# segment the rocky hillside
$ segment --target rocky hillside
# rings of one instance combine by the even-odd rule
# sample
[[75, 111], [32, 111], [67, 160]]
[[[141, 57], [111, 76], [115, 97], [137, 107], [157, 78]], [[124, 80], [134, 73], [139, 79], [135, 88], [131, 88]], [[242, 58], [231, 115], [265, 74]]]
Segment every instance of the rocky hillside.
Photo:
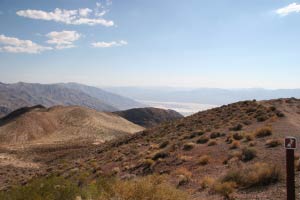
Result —
[[13, 145], [17, 144], [56, 143], [62, 143], [75, 140], [91, 140], [94, 142], [102, 142], [113, 139], [117, 137], [135, 133], [136, 132], [143, 130], [143, 128], [128, 121], [120, 117], [110, 113], [98, 112], [94, 110], [82, 107], [74, 106], [67, 106], [69, 107], [60, 106], [52, 107], [48, 109], [41, 106], [37, 106], [33, 107], [29, 107], [18, 109], [0, 120], [0, 144]]
[[[195, 114], [191, 116], [173, 121], [164, 123], [136, 134], [108, 142], [102, 145], [96, 146], [87, 145], [83, 147], [73, 147], [66, 150], [48, 147], [48, 151], [34, 150], [40, 162], [32, 162], [41, 166], [35, 170], [41, 177], [55, 172], [59, 176], [70, 178], [82, 177], [84, 173], [85, 181], [91, 182], [99, 176], [104, 174], [109, 175], [114, 174], [123, 179], [128, 179], [153, 174], [163, 175], [179, 189], [186, 191], [190, 194], [190, 199], [200, 200], [245, 199], [249, 200], [260, 199], [267, 199], [280, 200], [285, 198], [285, 185], [284, 174], [285, 152], [282, 146], [283, 138], [287, 135], [295, 136], [300, 140], [300, 100], [293, 98], [265, 101], [242, 101]], [[7, 186], [15, 181], [21, 182], [22, 178], [14, 174], [22, 172], [11, 169], [8, 173], [4, 173], [7, 168], [3, 168], [0, 172], [0, 180], [3, 179], [2, 184]], [[22, 174], [26, 174], [27, 180], [34, 171], [28, 169], [23, 169]], [[32, 154], [24, 151], [17, 155], [25, 157], [30, 155], [33, 161]], [[296, 185], [300, 184], [299, 172], [296, 171]], [[298, 160], [295, 167], [300, 171], [300, 165]], [[298, 187], [296, 193], [300, 192]]]
[[134, 123], [147, 128], [155, 126], [161, 123], [171, 121], [177, 119], [183, 118], [183, 116], [179, 113], [175, 111], [149, 107], [147, 108], [138, 108], [115, 112], [118, 115]]

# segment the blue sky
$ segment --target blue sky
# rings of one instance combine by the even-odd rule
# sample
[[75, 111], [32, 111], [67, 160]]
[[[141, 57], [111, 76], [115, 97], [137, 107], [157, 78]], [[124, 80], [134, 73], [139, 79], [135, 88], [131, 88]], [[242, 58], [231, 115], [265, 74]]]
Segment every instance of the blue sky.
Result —
[[299, 43], [300, 33], [300, 1], [276, 0], [255, 0], [247, 1], [225, 0], [187, 0], [183, 1], [165, 0], [101, 0], [53, 0], [49, 1], [35, 0], [0, 0], [0, 82], [16, 82], [20, 81], [48, 83], [61, 82], [78, 82], [100, 86], [164, 86], [238, 88], [260, 87], [269, 88], [300, 88], [300, 47]]

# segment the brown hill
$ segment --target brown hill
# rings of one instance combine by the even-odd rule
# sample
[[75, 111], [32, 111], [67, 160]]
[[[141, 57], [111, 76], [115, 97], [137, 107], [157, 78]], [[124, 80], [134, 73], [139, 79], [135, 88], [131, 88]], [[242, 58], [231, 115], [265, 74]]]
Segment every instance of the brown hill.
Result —
[[99, 112], [91, 109], [75, 106], [64, 107], [60, 106], [53, 107], [48, 109], [41, 106], [36, 106], [34, 107], [29, 107], [18, 109], [0, 120], [0, 144], [4, 144], [45, 143], [64, 142], [77, 139], [91, 139], [101, 141], [106, 141], [121, 136], [134, 133], [144, 129], [118, 116], [109, 113]]
[[168, 110], [156, 108], [148, 107], [146, 108], [136, 108], [123, 111], [114, 112], [118, 115], [134, 123], [147, 128], [152, 127], [161, 123], [171, 121], [177, 119], [183, 118], [183, 116], [179, 113], [173, 110]]
[[[300, 127], [300, 100], [292, 98], [258, 102], [254, 101], [244, 101], [201, 112], [185, 118], [159, 125], [136, 134], [108, 142], [103, 145], [95, 147], [88, 145], [75, 150], [75, 147], [70, 148], [61, 156], [62, 147], [59, 151], [49, 147], [51, 153], [36, 154], [41, 155], [39, 164], [48, 163], [47, 167], [40, 167], [38, 171], [42, 176], [54, 172], [61, 176], [71, 178], [84, 173], [87, 180], [93, 180], [101, 174], [116, 174], [122, 178], [140, 176], [151, 174], [163, 174], [180, 189], [187, 191], [191, 194], [191, 199], [204, 200], [202, 199], [219, 200], [232, 196], [237, 199], [270, 199], [277, 200], [285, 198], [284, 164], [285, 160], [285, 152], [282, 146], [282, 140], [287, 134], [300, 139], [298, 131]], [[11, 171], [11, 175], [4, 175], [0, 177], [8, 184], [20, 179], [13, 175], [17, 172]], [[296, 172], [296, 184], [300, 183], [299, 172]], [[24, 170], [22, 174], [32, 174], [32, 170]], [[28, 155], [23, 151], [21, 155]], [[62, 160], [67, 163], [62, 165]]]

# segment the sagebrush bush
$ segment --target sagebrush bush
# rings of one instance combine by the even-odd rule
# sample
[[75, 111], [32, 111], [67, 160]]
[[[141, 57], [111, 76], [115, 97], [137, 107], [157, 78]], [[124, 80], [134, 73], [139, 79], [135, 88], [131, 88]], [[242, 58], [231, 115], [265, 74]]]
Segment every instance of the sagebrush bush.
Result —
[[280, 168], [272, 164], [262, 163], [256, 163], [254, 164], [246, 167], [241, 169], [241, 168], [232, 169], [222, 178], [222, 182], [233, 182], [237, 183], [238, 186], [247, 188], [259, 186], [265, 186], [279, 181], [281, 177], [281, 173]]
[[52, 199], [58, 200], [75, 199], [75, 197], [81, 193], [76, 183], [71, 182], [59, 177], [50, 177], [48, 178], [43, 178], [34, 180], [27, 185], [23, 186], [18, 186], [6, 192], [0, 192], [0, 199], [7, 200], [34, 200], [38, 199], [49, 200], [54, 200]]
[[279, 139], [270, 139], [268, 140], [267, 140], [265, 145], [269, 148], [277, 147], [278, 146], [282, 145], [282, 141]]
[[231, 196], [237, 186], [238, 185], [234, 182], [216, 182], [213, 186], [213, 190], [217, 193], [223, 196], [225, 198], [223, 199], [229, 200], [233, 199], [232, 196]]
[[234, 131], [238, 131], [242, 130], [243, 126], [242, 124], [238, 124], [230, 128], [229, 129], [229, 130]]
[[257, 154], [256, 150], [252, 148], [251, 148], [246, 147], [242, 149], [241, 160], [245, 162], [249, 161], [255, 158]]
[[200, 184], [202, 186], [200, 187], [204, 189], [208, 188], [212, 188], [212, 187], [215, 183], [215, 179], [211, 177], [206, 176], [206, 177], [203, 178]]
[[168, 153], [164, 151], [160, 151], [156, 153], [155, 153], [152, 158], [152, 160], [155, 160], [153, 161], [160, 159], [161, 158], [165, 158], [169, 156], [169, 153]]
[[258, 129], [254, 132], [256, 133], [254, 133], [257, 138], [266, 137], [272, 135], [272, 128], [270, 127], [265, 127]]
[[206, 165], [209, 163], [210, 157], [208, 155], [204, 155], [200, 157], [198, 161], [198, 164], [201, 165]]
[[183, 150], [188, 151], [194, 148], [195, 144], [190, 142], [191, 143], [187, 143], [183, 145]]
[[196, 142], [199, 144], [204, 144], [208, 142], [209, 140], [210, 139], [206, 136], [201, 136]]
[[221, 137], [221, 133], [217, 132], [212, 133], [210, 134], [210, 138], [213, 139], [220, 137]]
[[240, 142], [238, 141], [233, 141], [230, 146], [230, 149], [236, 149], [240, 147]]
[[163, 142], [159, 145], [159, 149], [160, 147], [161, 149], [167, 147], [168, 146], [170, 142], [169, 141], [165, 141]]
[[94, 182], [83, 187], [79, 187], [70, 180], [66, 180], [63, 178], [54, 177], [49, 179], [38, 179], [26, 186], [18, 187], [6, 192], [0, 192], [0, 199], [7, 200], [75, 200], [76, 197], [81, 197], [78, 199], [88, 200], [92, 199], [103, 200], [110, 200], [114, 199], [123, 200], [186, 200], [190, 199], [186, 193], [177, 189], [166, 181], [166, 177], [155, 175], [128, 180], [120, 180], [116, 178], [101, 178]]
[[245, 142], [249, 142], [254, 140], [254, 137], [252, 133], [249, 133], [245, 135]]
[[244, 137], [242, 133], [235, 133], [231, 136], [236, 140], [242, 140]]
[[181, 186], [187, 184], [189, 181], [190, 183], [190, 181], [192, 177], [192, 172], [187, 169], [187, 168], [182, 167], [177, 169], [176, 169], [174, 173], [174, 176], [175, 174], [178, 178], [178, 181], [177, 186]]

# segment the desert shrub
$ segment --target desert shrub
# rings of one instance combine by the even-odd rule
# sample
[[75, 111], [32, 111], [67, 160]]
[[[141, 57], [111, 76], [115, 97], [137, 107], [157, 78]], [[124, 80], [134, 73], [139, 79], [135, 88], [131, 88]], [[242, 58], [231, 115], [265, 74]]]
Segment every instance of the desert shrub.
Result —
[[257, 153], [255, 149], [251, 148], [246, 148], [248, 147], [242, 149], [241, 160], [245, 162], [249, 161], [256, 157]]
[[228, 144], [230, 144], [234, 141], [231, 133], [228, 137], [227, 135], [225, 142]]
[[210, 157], [208, 155], [204, 155], [200, 157], [198, 161], [198, 164], [201, 165], [206, 165], [209, 163]]
[[252, 141], [247, 145], [250, 147], [254, 147], [256, 144], [256, 142]]
[[249, 133], [245, 135], [245, 142], [253, 141], [254, 139], [254, 137], [252, 133]]
[[272, 128], [270, 127], [265, 127], [258, 129], [254, 132], [256, 133], [254, 133], [257, 138], [266, 137], [272, 135]]
[[219, 132], [215, 132], [210, 134], [210, 138], [213, 139], [220, 137], [221, 137], [221, 134]]
[[282, 141], [279, 139], [270, 139], [268, 140], [267, 140], [265, 145], [269, 148], [277, 147], [278, 146], [282, 145]]
[[109, 200], [113, 199], [132, 200], [166, 200], [164, 199], [173, 200], [186, 200], [190, 199], [187, 194], [177, 189], [173, 186], [169, 184], [163, 176], [154, 175], [130, 180], [121, 180], [114, 178], [108, 178], [102, 177], [91, 183], [82, 187], [79, 187], [70, 180], [66, 180], [63, 178], [56, 177], [46, 178], [41, 178], [34, 181], [25, 186], [16, 187], [6, 192], [0, 192], [0, 199], [7, 200], [73, 200], [77, 197], [82, 197], [78, 199], [88, 199]]
[[212, 188], [215, 183], [216, 180], [214, 178], [206, 176], [207, 177], [204, 177], [200, 184], [201, 188], [205, 189], [208, 188]]
[[186, 168], [182, 167], [177, 169], [176, 169], [174, 173], [174, 175], [177, 175], [178, 179], [178, 181], [177, 186], [181, 186], [186, 184], [191, 180], [192, 176], [192, 172], [191, 172]]
[[191, 133], [189, 137], [191, 139], [196, 137], [199, 136], [203, 135], [205, 133], [202, 131], [195, 131]]
[[210, 139], [206, 136], [201, 136], [196, 142], [199, 144], [204, 144], [208, 142], [209, 140]]
[[236, 140], [240, 140], [244, 138], [242, 137], [244, 137], [242, 133], [235, 133], [231, 136]]
[[234, 131], [238, 131], [242, 130], [243, 126], [242, 124], [237, 124], [237, 125], [230, 128], [229, 129], [229, 130]]
[[143, 161], [143, 165], [144, 169], [146, 169], [150, 168], [154, 165], [155, 161], [151, 159], [147, 159]]
[[213, 186], [213, 190], [217, 193], [223, 196], [224, 198], [224, 199], [228, 200], [232, 199], [232, 196], [231, 196], [237, 186], [238, 185], [234, 182], [216, 182]]
[[227, 174], [222, 178], [222, 182], [234, 182], [238, 184], [238, 186], [247, 188], [259, 186], [265, 186], [279, 181], [281, 177], [281, 173], [280, 169], [276, 166], [271, 164], [263, 163], [256, 163], [254, 164], [246, 167], [242, 169], [240, 168], [233, 169], [227, 172]]
[[238, 141], [233, 141], [230, 146], [230, 149], [236, 149], [240, 147], [240, 142]]
[[112, 183], [109, 188], [103, 190], [100, 196], [101, 197], [97, 199], [104, 200], [118, 199], [125, 200], [163, 200], [167, 199], [172, 200], [187, 200], [188, 196], [183, 192], [170, 185], [163, 177], [158, 176], [154, 176], [150, 176], [136, 179], [132, 180], [122, 181], [117, 180]]
[[267, 116], [263, 115], [259, 116], [256, 117], [256, 118], [258, 122], [263, 122], [267, 120], [269, 118]]
[[158, 160], [160, 158], [165, 158], [169, 156], [169, 153], [168, 153], [164, 151], [160, 151], [160, 152], [155, 153], [152, 158], [152, 160]]
[[217, 145], [217, 144], [216, 140], [211, 140], [208, 142], [208, 146], [212, 146]]
[[283, 112], [279, 111], [276, 111], [276, 115], [279, 117], [284, 117], [285, 116]]
[[55, 199], [56, 200], [75, 199], [75, 197], [81, 193], [77, 185], [77, 184], [59, 177], [50, 177], [48, 178], [42, 178], [34, 180], [27, 185], [23, 186], [18, 186], [6, 192], [0, 192], [0, 199], [18, 200], [37, 200], [35, 199], [51, 200]]
[[161, 149], [167, 147], [168, 146], [170, 142], [169, 141], [165, 141], [163, 142], [159, 145], [159, 149], [160, 147]]
[[193, 143], [187, 143], [183, 145], [183, 150], [188, 151], [194, 148], [195, 144]]

